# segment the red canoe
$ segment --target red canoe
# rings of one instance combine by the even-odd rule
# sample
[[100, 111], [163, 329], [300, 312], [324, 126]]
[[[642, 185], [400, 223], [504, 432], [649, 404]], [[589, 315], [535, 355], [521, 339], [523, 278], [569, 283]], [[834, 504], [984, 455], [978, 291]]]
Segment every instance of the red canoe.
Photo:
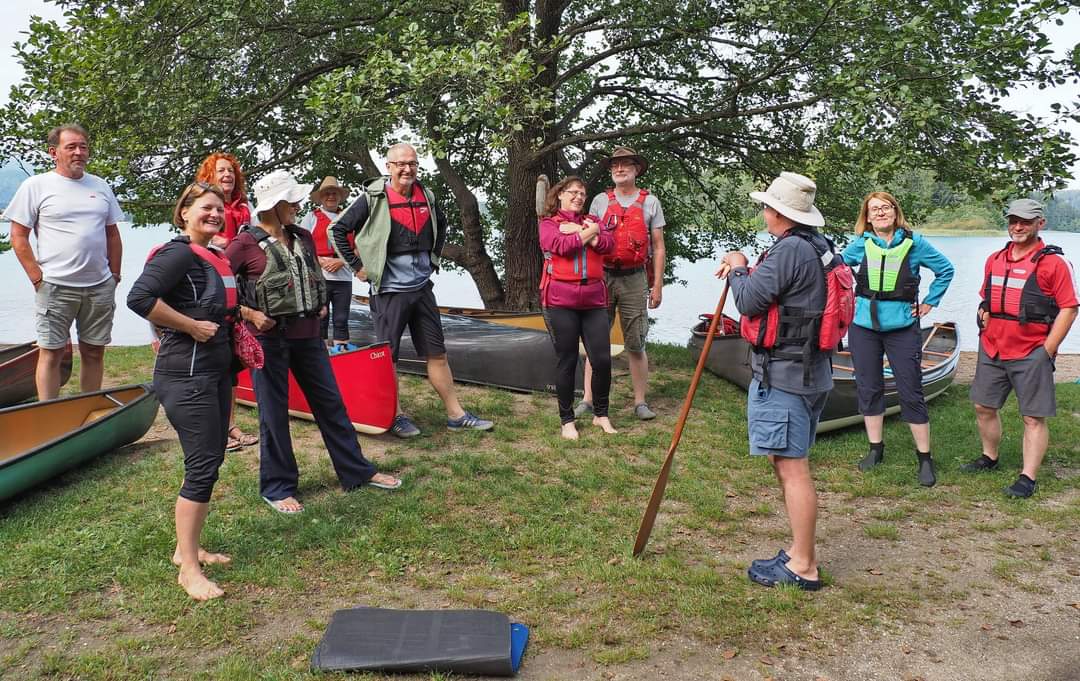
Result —
[[[16, 404], [36, 396], [35, 374], [39, 351], [37, 344], [32, 342], [16, 345], [0, 345], [0, 408]], [[61, 387], [68, 382], [72, 369], [72, 344], [66, 346], [61, 365]]]
[[[392, 426], [396, 410], [397, 394], [396, 376], [389, 343], [377, 343], [352, 351], [329, 355], [329, 360], [343, 398], [350, 421], [357, 432], [374, 435], [384, 433]], [[290, 371], [289, 380], [289, 412], [292, 416], [309, 420], [314, 420], [310, 408]], [[238, 375], [237, 401], [248, 406], [258, 406], [250, 372], [246, 370]]]

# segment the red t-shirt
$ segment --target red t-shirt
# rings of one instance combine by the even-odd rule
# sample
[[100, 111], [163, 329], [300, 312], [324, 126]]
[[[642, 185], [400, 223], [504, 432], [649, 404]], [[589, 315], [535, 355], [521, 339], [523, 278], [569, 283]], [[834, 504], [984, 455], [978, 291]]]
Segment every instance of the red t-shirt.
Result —
[[[1033, 323], [1023, 324], [1012, 320], [989, 317], [980, 337], [982, 349], [991, 357], [1006, 360], [1022, 359], [1038, 347], [1044, 344], [1051, 326]], [[1056, 255], [1046, 255], [1039, 261], [1036, 273], [1038, 285], [1044, 293], [1054, 298], [1059, 308], [1063, 309], [1078, 306], [1072, 268], [1064, 258]], [[1018, 260], [1012, 258], [1013, 244], [1009, 244], [1006, 256], [1009, 263], [1027, 261], [1035, 251]], [[995, 254], [987, 259], [984, 268], [984, 284], [989, 274]], [[1039, 238], [1036, 250], [1044, 247], [1043, 241]], [[985, 290], [980, 288], [980, 299], [984, 296]]]

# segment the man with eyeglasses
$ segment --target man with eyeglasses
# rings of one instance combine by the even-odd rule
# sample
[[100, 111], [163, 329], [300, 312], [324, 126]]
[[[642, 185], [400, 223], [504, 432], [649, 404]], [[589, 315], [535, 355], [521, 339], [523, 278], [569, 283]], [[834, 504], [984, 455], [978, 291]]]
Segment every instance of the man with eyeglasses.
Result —
[[1059, 247], [1045, 244], [1038, 233], [1046, 224], [1043, 205], [1031, 199], [1019, 199], [1011, 203], [1006, 211], [1010, 241], [987, 259], [978, 318], [981, 329], [978, 361], [969, 397], [974, 402], [983, 453], [975, 460], [961, 467], [964, 472], [990, 471], [997, 468], [1002, 430], [999, 412], [1010, 392], [1015, 391], [1024, 426], [1021, 473], [1015, 482], [1004, 490], [1006, 497], [1027, 498], [1035, 494], [1037, 474], [1048, 447], [1049, 432], [1046, 419], [1056, 414], [1056, 397], [1054, 381], [1054, 361], [1059, 347], [1076, 319], [1078, 306], [1072, 269]]
[[[601, 164], [610, 171], [614, 186], [594, 197], [588, 213], [602, 217], [603, 224], [614, 226], [615, 250], [604, 258], [605, 280], [608, 292], [609, 319], [613, 324], [618, 311], [630, 368], [635, 416], [642, 420], [654, 419], [656, 414], [646, 402], [648, 379], [648, 362], [645, 346], [648, 324], [647, 310], [660, 307], [666, 254], [664, 242], [665, 217], [659, 200], [650, 192], [637, 186], [636, 181], [648, 168], [647, 160], [628, 147], [618, 147]], [[592, 412], [591, 365], [586, 361], [583, 399], [574, 410], [577, 418]]]
[[[432, 193], [417, 180], [418, 164], [416, 151], [410, 144], [400, 143], [387, 149], [388, 181], [381, 178], [370, 181], [355, 202], [329, 227], [335, 251], [359, 280], [368, 282], [371, 287], [370, 305], [378, 336], [391, 344], [393, 359], [397, 362], [402, 334], [407, 326], [418, 356], [426, 359], [428, 379], [445, 405], [448, 430], [490, 430], [494, 424], [465, 410], [459, 402], [446, 354], [440, 315], [433, 292], [432, 276], [436, 270], [445, 240], [447, 222]], [[401, 411], [400, 401], [391, 431], [400, 438], [419, 436], [419, 427]], [[349, 234], [355, 235], [355, 252], [349, 242]]]
[[[80, 358], [80, 387], [83, 392], [99, 390], [102, 384], [105, 347], [109, 344], [115, 307], [115, 291], [121, 277], [122, 244], [117, 224], [122, 216], [121, 208], [106, 181], [85, 171], [89, 158], [88, 132], [78, 124], [65, 124], [52, 129], [47, 136], [48, 152], [57, 165], [52, 171], [30, 177], [22, 183], [3, 214], [12, 221], [11, 244], [35, 291], [37, 340], [40, 349], [36, 372], [36, 384], [39, 401], [58, 397], [61, 380], [61, 368], [68, 344], [73, 320], [77, 327]], [[36, 238], [36, 256], [28, 238], [32, 231]]]

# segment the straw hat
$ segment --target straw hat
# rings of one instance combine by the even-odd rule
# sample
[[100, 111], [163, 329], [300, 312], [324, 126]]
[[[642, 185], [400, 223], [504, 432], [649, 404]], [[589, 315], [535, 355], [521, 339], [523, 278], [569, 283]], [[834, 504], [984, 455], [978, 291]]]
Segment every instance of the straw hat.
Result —
[[309, 198], [313, 204], [322, 204], [322, 194], [327, 191], [334, 191], [338, 193], [339, 197], [339, 202], [344, 202], [349, 194], [349, 190], [338, 182], [336, 178], [332, 176], [326, 176], [322, 182], [315, 190], [310, 193]]
[[638, 177], [644, 175], [648, 167], [648, 163], [646, 159], [640, 155], [631, 147], [616, 147], [610, 156], [601, 160], [599, 164], [607, 170], [610, 170], [610, 166], [613, 161], [620, 159], [626, 159], [635, 163], [638, 167]]
[[781, 172], [779, 177], [774, 180], [765, 192], [750, 192], [749, 197], [771, 207], [778, 212], [800, 224], [812, 227], [820, 227], [825, 225], [824, 217], [814, 205], [816, 193], [816, 185], [811, 179], [800, 174], [789, 172]]
[[254, 212], [257, 214], [271, 210], [281, 201], [285, 201], [289, 203], [301, 203], [305, 201], [312, 189], [312, 184], [300, 185], [290, 173], [284, 170], [277, 170], [263, 177], [254, 185], [255, 203]]

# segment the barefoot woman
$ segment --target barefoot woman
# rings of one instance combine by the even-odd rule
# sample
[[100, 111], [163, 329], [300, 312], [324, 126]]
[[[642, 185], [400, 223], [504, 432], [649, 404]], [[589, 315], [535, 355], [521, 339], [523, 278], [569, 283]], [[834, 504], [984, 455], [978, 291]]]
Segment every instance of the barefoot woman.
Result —
[[224, 455], [231, 398], [231, 341], [226, 316], [236, 305], [235, 287], [225, 259], [207, 248], [224, 221], [224, 194], [218, 186], [201, 184], [189, 185], [180, 196], [173, 214], [174, 224], [181, 228], [181, 234], [154, 252], [127, 298], [128, 307], [160, 328], [161, 344], [154, 368], [154, 388], [171, 424], [176, 429], [184, 455], [185, 478], [175, 505], [177, 544], [172, 561], [180, 567], [178, 582], [195, 600], [207, 600], [224, 595], [220, 587], [205, 576], [200, 563], [228, 563], [230, 559], [222, 554], [209, 553], [200, 548], [199, 538], [209, 510], [209, 501]]
[[578, 439], [573, 408], [574, 385], [579, 353], [579, 340], [583, 342], [592, 367], [593, 423], [608, 433], [615, 433], [608, 416], [608, 396], [611, 379], [611, 366], [606, 286], [604, 282], [602, 254], [612, 251], [614, 240], [611, 230], [601, 228], [595, 216], [584, 214], [585, 186], [580, 178], [571, 175], [553, 186], [548, 192], [539, 227], [539, 239], [545, 258], [541, 285], [541, 301], [557, 355], [556, 385], [562, 436], [567, 439]]

